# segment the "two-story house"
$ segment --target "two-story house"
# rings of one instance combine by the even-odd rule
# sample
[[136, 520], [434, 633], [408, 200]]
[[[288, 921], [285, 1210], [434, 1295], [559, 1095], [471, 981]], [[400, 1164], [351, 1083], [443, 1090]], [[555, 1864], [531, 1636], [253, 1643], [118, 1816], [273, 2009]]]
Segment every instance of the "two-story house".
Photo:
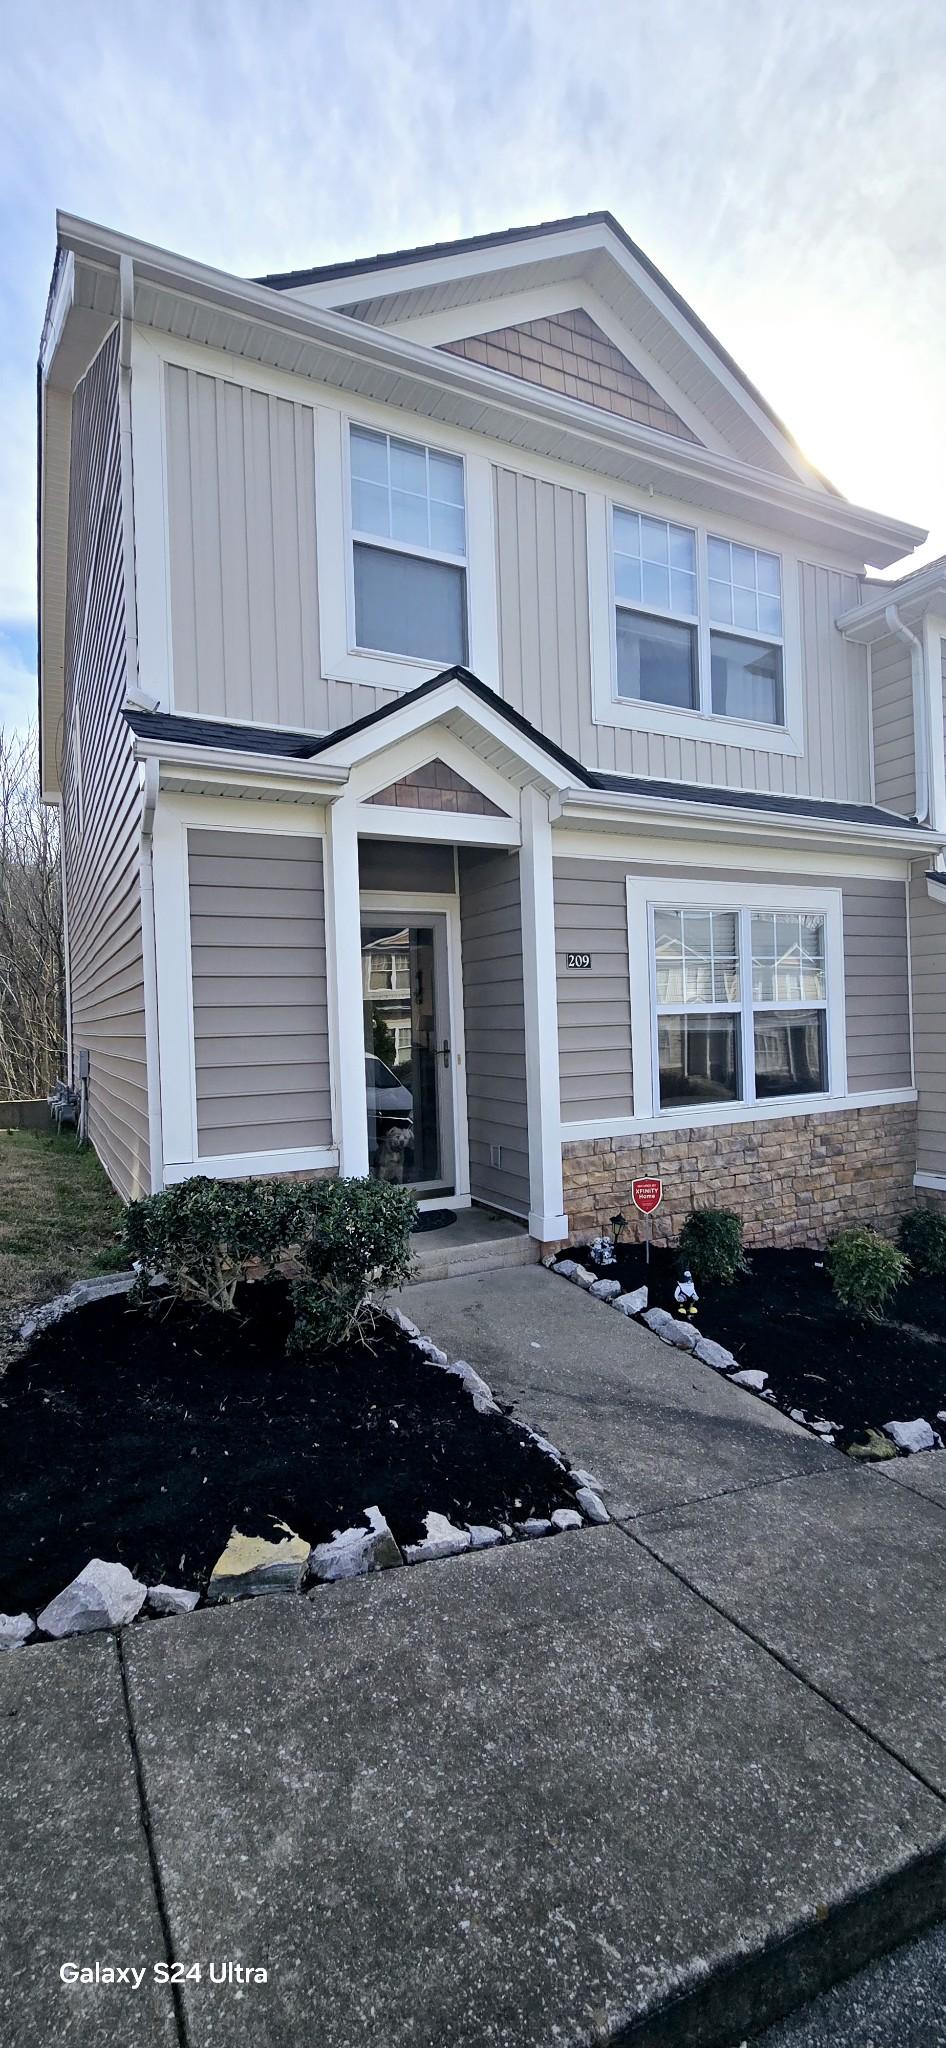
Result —
[[520, 1218], [543, 1244], [593, 1229], [626, 1203], [632, 1174], [663, 1172], [668, 1227], [696, 1200], [739, 1208], [754, 1240], [811, 1242], [855, 1216], [890, 1226], [921, 1190], [946, 1190], [944, 565], [879, 582], [924, 536], [918, 529], [850, 504], [810, 465], [769, 406], [673, 287], [607, 213], [247, 282], [76, 219], [62, 217], [40, 365], [41, 722], [43, 789], [62, 808], [71, 1064], [95, 1147], [126, 1198], [188, 1176], [334, 1172], [408, 1179], [425, 1202], [485, 1203]]

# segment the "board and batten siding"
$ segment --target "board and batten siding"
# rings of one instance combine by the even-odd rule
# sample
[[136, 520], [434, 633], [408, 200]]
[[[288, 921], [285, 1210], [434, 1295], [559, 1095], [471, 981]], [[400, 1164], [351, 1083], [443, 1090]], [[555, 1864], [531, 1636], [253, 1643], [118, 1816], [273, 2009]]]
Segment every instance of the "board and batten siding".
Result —
[[880, 805], [912, 817], [916, 809], [916, 776], [911, 648], [896, 636], [888, 636], [873, 643], [870, 649], [874, 763], [875, 800]]
[[324, 732], [348, 723], [390, 700], [398, 692], [324, 679], [320, 673], [313, 406], [170, 363], [166, 367], [165, 401], [174, 709], [178, 711]]
[[140, 872], [141, 799], [130, 731], [120, 712], [126, 689], [125, 597], [123, 555], [118, 334], [112, 330], [73, 397], [66, 608], [65, 712], [62, 751], [62, 820], [70, 970], [67, 1000], [70, 1005], [74, 1064], [83, 1050], [89, 1053], [89, 1136], [110, 1178], [123, 1197], [132, 1200], [150, 1192], [149, 1140]]
[[[693, 880], [695, 899], [701, 882], [732, 882], [734, 906], [747, 874], [728, 870], [555, 856], [554, 872], [561, 1106], [564, 1124], [629, 1117], [633, 1114], [630, 973], [648, 974], [648, 962], [629, 963], [626, 882], [627, 875]], [[848, 1085], [850, 1095], [912, 1085], [905, 884], [893, 879], [844, 878], [842, 883]], [[777, 874], [772, 886], [839, 887], [838, 878]], [[591, 952], [591, 971], [566, 969], [567, 951]]]
[[[530, 1200], [519, 855], [461, 848], [459, 855], [459, 878], [471, 1195], [520, 1216], [528, 1215]], [[500, 1147], [498, 1166], [491, 1161], [491, 1148]]]
[[595, 770], [851, 801], [870, 801], [870, 721], [866, 650], [843, 640], [833, 620], [860, 597], [857, 577], [803, 562], [799, 565], [805, 752], [799, 756], [650, 733], [593, 721], [585, 493], [503, 467], [495, 469], [495, 509], [501, 686], [503, 696], [547, 735]]
[[325, 1147], [333, 1144], [328, 1032], [322, 846], [318, 839], [292, 834], [193, 829], [187, 834], [198, 1145], [198, 1158]]
[[946, 905], [929, 897], [924, 867], [918, 867], [911, 880], [910, 897], [915, 1063], [917, 1092], [917, 1171], [946, 1176]]

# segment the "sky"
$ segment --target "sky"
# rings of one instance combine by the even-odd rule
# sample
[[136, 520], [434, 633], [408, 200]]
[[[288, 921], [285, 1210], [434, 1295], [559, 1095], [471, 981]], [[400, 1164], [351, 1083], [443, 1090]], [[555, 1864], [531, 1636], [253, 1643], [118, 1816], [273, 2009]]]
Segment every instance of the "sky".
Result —
[[931, 528], [916, 562], [946, 550], [946, 8], [928, 0], [600, 0], [306, 0], [0, 0], [0, 294], [0, 723], [24, 724], [35, 707], [35, 367], [60, 207], [238, 274], [251, 275], [608, 207], [682, 292], [781, 414], [813, 462], [854, 501]]

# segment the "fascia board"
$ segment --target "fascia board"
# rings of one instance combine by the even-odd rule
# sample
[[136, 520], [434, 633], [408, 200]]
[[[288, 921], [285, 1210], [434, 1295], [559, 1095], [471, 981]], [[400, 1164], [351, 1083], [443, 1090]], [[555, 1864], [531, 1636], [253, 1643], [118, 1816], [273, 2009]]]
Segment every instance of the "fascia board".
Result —
[[918, 570], [915, 576], [891, 581], [882, 592], [874, 591], [865, 603], [850, 608], [835, 620], [837, 628], [848, 639], [863, 644], [888, 636], [891, 631], [886, 619], [886, 609], [893, 604], [904, 620], [914, 624], [930, 610], [946, 610], [946, 575], [940, 563], [926, 572]]
[[687, 800], [616, 795], [610, 798], [598, 791], [566, 790], [555, 805], [555, 820], [621, 826], [637, 821], [651, 823], [657, 818], [711, 830], [715, 826], [725, 827], [725, 834], [765, 839], [836, 842], [894, 849], [908, 855], [922, 848], [929, 856], [946, 842], [946, 838], [924, 829], [893, 829], [849, 821], [794, 817], [789, 814]]

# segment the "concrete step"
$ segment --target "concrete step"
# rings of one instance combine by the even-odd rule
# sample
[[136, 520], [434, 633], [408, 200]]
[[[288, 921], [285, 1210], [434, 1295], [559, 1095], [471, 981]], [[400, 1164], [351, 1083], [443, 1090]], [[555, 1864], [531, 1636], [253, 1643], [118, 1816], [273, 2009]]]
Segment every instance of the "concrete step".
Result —
[[538, 1242], [525, 1231], [450, 1244], [451, 1230], [447, 1230], [416, 1238], [414, 1251], [415, 1277], [418, 1282], [461, 1277], [498, 1268], [538, 1264], [540, 1250]]

